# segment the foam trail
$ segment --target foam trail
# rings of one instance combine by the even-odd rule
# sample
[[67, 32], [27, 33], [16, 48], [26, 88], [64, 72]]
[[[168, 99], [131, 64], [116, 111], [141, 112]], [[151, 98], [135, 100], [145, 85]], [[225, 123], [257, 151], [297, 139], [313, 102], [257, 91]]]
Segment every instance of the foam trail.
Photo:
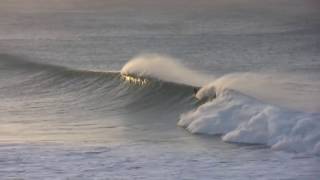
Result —
[[212, 81], [213, 77], [202, 74], [187, 68], [180, 64], [177, 59], [168, 56], [155, 54], [143, 54], [134, 58], [126, 64], [124, 66], [121, 71], [121, 74], [129, 75], [134, 75], [142, 77], [150, 77], [159, 79], [164, 81], [184, 84], [194, 86], [200, 87]]

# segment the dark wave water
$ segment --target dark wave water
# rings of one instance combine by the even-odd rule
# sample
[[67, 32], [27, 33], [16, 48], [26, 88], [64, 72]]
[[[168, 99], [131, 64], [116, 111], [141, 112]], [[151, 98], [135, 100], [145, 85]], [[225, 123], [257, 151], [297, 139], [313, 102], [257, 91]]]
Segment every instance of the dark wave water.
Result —
[[[6, 71], [1, 71], [1, 85], [0, 90], [1, 98], [4, 100], [1, 105], [1, 120], [9, 126], [16, 123], [22, 125], [27, 124], [22, 134], [18, 133], [21, 129], [18, 126], [7, 133], [3, 132], [3, 136], [9, 136], [9, 139], [14, 139], [19, 142], [22, 141], [32, 141], [39, 138], [43, 141], [51, 141], [69, 140], [73, 141], [74, 139], [69, 139], [69, 135], [76, 134], [80, 136], [82, 141], [86, 139], [86, 134], [101, 136], [105, 136], [104, 128], [113, 128], [129, 126], [135, 126], [143, 128], [151, 126], [149, 130], [162, 132], [157, 128], [164, 130], [175, 128], [176, 124], [174, 120], [178, 118], [179, 114], [196, 106], [197, 102], [193, 95], [193, 86], [161, 81], [154, 78], [144, 78], [143, 82], [134, 82], [126, 79], [118, 72], [101, 72], [78, 70], [54, 65], [38, 63], [17, 56], [1, 55], [1, 67]], [[99, 141], [105, 140], [95, 137]], [[52, 125], [52, 129], [47, 127]]]

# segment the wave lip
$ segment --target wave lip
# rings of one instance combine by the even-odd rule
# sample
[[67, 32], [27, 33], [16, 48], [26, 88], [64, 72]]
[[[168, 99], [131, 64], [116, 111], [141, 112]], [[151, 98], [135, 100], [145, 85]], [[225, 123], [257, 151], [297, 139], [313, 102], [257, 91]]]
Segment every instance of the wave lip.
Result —
[[181, 64], [177, 62], [179, 61], [169, 56], [154, 54], [143, 54], [134, 58], [126, 64], [125, 64], [121, 70], [121, 74], [128, 75], [132, 75], [140, 77], [149, 77], [158, 79], [163, 81], [176, 83], [188, 85], [198, 87], [200, 87], [208, 83], [212, 80], [212, 77], [202, 74], [187, 68]]

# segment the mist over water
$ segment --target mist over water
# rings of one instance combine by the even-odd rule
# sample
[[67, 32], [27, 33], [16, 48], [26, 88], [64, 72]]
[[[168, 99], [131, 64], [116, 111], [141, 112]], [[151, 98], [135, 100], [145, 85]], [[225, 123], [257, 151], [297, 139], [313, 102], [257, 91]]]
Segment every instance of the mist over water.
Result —
[[151, 1], [142, 0], [132, 1], [54, 1], [29, 0], [0, 1], [0, 179], [176, 179], [318, 179], [320, 170], [319, 154], [320, 150], [320, 43], [319, 4], [311, 0], [253, 1], [249, 0]]

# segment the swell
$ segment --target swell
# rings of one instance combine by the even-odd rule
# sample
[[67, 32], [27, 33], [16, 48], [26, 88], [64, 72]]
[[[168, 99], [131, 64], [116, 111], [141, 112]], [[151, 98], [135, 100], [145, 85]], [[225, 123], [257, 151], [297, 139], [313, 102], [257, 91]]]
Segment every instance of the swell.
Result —
[[[67, 106], [71, 114], [81, 109], [90, 113], [96, 113], [98, 117], [104, 115], [111, 116], [125, 113], [129, 114], [134, 113], [157, 112], [155, 113], [164, 112], [169, 113], [172, 111], [181, 111], [189, 109], [196, 104], [192, 95], [194, 86], [172, 83], [149, 77], [145, 77], [145, 84], [137, 84], [124, 78], [120, 72], [114, 71], [102, 72], [73, 69], [61, 66], [35, 62], [18, 56], [6, 55], [1, 55], [0, 68], [4, 71], [1, 71], [1, 76], [6, 78], [0, 79], [0, 91], [2, 96], [6, 98], [16, 99], [22, 96], [25, 101], [29, 100], [33, 102], [39, 99], [45, 101], [44, 99], [55, 99], [56, 103], [46, 104], [40, 109], [59, 109], [55, 111], [63, 111]], [[27, 111], [29, 107], [24, 107]]]

